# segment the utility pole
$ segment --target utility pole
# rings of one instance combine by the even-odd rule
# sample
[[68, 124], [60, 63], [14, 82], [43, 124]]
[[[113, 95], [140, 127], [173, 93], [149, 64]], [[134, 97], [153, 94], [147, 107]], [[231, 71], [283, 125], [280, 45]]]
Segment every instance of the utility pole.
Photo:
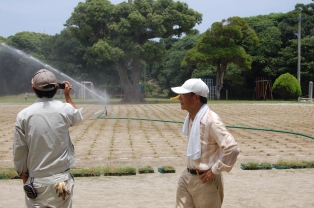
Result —
[[132, 0], [128, 0], [128, 3], [132, 4]]
[[298, 65], [297, 74], [297, 78], [300, 84], [301, 84], [301, 79], [300, 75], [301, 69], [301, 14], [299, 14], [299, 19], [298, 17], [299, 22], [298, 27]]

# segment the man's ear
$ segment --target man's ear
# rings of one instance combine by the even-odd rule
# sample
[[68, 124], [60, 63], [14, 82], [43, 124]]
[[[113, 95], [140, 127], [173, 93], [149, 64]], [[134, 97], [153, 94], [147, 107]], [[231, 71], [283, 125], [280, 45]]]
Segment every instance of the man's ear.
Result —
[[200, 100], [200, 95], [196, 94], [195, 95], [195, 99], [196, 101]]

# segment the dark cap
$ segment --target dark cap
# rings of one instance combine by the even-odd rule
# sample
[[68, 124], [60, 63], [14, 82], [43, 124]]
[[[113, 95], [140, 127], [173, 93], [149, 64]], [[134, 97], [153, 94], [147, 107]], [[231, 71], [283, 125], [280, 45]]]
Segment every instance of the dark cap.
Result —
[[46, 69], [42, 69], [40, 70], [34, 74], [34, 75], [31, 82], [32, 82], [33, 86], [38, 90], [43, 91], [49, 91], [54, 89], [57, 84], [57, 79], [55, 75], [53, 73]]

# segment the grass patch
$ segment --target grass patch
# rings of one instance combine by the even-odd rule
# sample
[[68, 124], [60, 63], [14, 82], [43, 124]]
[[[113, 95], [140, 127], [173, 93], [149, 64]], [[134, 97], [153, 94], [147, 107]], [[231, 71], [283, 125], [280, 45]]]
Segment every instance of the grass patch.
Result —
[[271, 163], [267, 162], [262, 162], [261, 165], [262, 166], [266, 167], [271, 166]]
[[244, 170], [258, 170], [259, 168], [259, 163], [255, 162], [247, 162], [249, 163], [244, 163], [246, 164], [241, 163], [241, 168]]
[[290, 166], [290, 162], [282, 159], [279, 159], [275, 165], [279, 166], [286, 167]]
[[301, 161], [296, 159], [297, 160], [292, 160], [288, 161], [288, 160], [279, 159], [277, 163], [272, 165], [274, 166], [274, 167], [278, 169], [284, 169], [295, 168], [293, 169], [302, 168], [309, 168], [314, 167], [314, 162]]
[[103, 174], [106, 176], [115, 176], [132, 175], [136, 175], [136, 168], [132, 167], [118, 167], [108, 166], [103, 169]]
[[290, 161], [291, 168], [306, 168], [307, 166], [307, 162], [303, 161], [295, 160], [291, 160], [293, 161]]
[[306, 163], [306, 167], [309, 168], [314, 168], [314, 161], [310, 161], [306, 162], [308, 161], [304, 161], [302, 162]]
[[74, 177], [87, 177], [104, 175], [107, 176], [114, 176], [131, 175], [135, 175], [136, 173], [136, 168], [132, 167], [119, 167], [107, 166], [105, 167], [98, 167], [83, 169], [71, 169], [71, 173], [72, 173]]
[[160, 173], [175, 173], [175, 168], [171, 166], [161, 166], [163, 167], [159, 167], [158, 170]]
[[246, 170], [261, 170], [272, 169], [272, 167], [271, 163], [267, 162], [263, 162], [259, 164], [258, 162], [250, 162], [243, 164], [242, 162], [241, 165], [241, 169]]
[[19, 177], [15, 169], [13, 168], [0, 168], [0, 179], [17, 179], [21, 178], [20, 175]]
[[148, 166], [139, 168], [138, 169], [139, 174], [148, 173], [154, 173], [154, 169], [150, 166]]
[[71, 169], [71, 172], [74, 177], [85, 177], [100, 176], [101, 172], [102, 172], [102, 168], [100, 167], [93, 167], [95, 168], [81, 169]]

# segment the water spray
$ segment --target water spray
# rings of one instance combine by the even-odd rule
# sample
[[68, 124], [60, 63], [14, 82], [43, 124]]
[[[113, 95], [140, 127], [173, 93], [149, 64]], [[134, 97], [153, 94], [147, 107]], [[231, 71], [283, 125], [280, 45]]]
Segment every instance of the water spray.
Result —
[[94, 115], [99, 114], [97, 117], [98, 118], [104, 114], [105, 114], [106, 118], [107, 117], [109, 112], [110, 114], [114, 115], [114, 113], [113, 112], [108, 110], [107, 107], [106, 102], [105, 100], [104, 109], [99, 111], [95, 113], [94, 114]]
[[[11, 46], [9, 46], [4, 43], [0, 43], [1, 45], [10, 50], [15, 52], [21, 56], [26, 59], [31, 60], [45, 67], [45, 68], [55, 72], [56, 74], [57, 75], [58, 75], [65, 78], [66, 79], [71, 81], [71, 83], [74, 83], [83, 88], [89, 92], [94, 95], [98, 98], [104, 101], [104, 110], [101, 111], [104, 111], [106, 115], [108, 114], [107, 105], [107, 99], [99, 95], [95, 92], [86, 87], [80, 83], [62, 72], [51, 66], [30, 55], [22, 51]], [[94, 114], [96, 114], [100, 112], [100, 111], [96, 113]], [[112, 113], [113, 115], [113, 112], [109, 112]]]

